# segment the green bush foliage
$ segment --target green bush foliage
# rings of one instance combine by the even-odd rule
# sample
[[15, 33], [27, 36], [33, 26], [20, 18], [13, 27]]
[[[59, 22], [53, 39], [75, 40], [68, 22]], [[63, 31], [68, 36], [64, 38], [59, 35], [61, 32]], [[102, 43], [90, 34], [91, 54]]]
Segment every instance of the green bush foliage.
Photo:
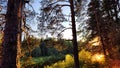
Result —
[[22, 60], [21, 61], [21, 67], [24, 68], [33, 68], [31, 67], [35, 68], [38, 67], [42, 67], [46, 65], [51, 65], [51, 64], [56, 62], [60, 60], [64, 60], [64, 55], [56, 55], [58, 56], [54, 55], [53, 56], [39, 57], [37, 58], [27, 57]]
[[43, 67], [46, 68], [73, 68], [74, 64], [73, 66], [74, 62], [72, 61], [74, 61], [72, 56], [68, 54], [65, 56], [65, 60], [61, 61], [57, 61], [59, 62], [53, 64], [50, 66], [48, 65]]
[[[29, 56], [28, 58], [28, 56], [21, 58], [21, 62], [22, 68], [74, 68], [74, 64], [73, 49], [72, 42], [70, 41], [62, 40], [62, 43], [61, 40], [57, 40], [59, 41], [52, 39], [45, 39], [47, 40], [42, 40], [39, 45], [36, 46], [38, 47], [34, 47], [34, 48], [31, 52], [31, 57]], [[100, 63], [96, 62], [92, 62], [91, 60], [92, 56], [92, 53], [88, 51], [87, 52], [84, 48], [83, 49], [81, 45], [79, 51], [79, 57], [80, 67], [83, 68], [95, 68], [101, 66]]]
[[[79, 52], [79, 56], [80, 68], [99, 68], [104, 67], [104, 64], [100, 64], [99, 62], [93, 62], [91, 61], [92, 55], [90, 52], [86, 51], [83, 49]], [[74, 59], [72, 55], [68, 54], [65, 56], [65, 60], [61, 61], [59, 61], [51, 65], [44, 66], [44, 68], [74, 68]]]
[[41, 49], [38, 47], [34, 49], [31, 54], [32, 57], [40, 57], [41, 55]]

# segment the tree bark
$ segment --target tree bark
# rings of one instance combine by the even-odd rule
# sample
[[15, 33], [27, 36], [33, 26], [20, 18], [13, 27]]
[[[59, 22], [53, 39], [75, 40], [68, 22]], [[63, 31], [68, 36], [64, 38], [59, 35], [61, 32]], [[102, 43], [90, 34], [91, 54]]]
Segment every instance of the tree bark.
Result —
[[7, 9], [6, 19], [6, 23], [4, 31], [4, 36], [2, 46], [3, 47], [2, 52], [2, 61], [1, 68], [21, 68], [17, 66], [19, 65], [17, 65], [19, 61], [18, 61], [20, 57], [17, 56], [18, 52], [19, 53], [21, 52], [16, 51], [20, 49], [20, 34], [19, 36], [20, 32], [20, 25], [21, 21], [20, 23], [21, 17], [21, 8], [22, 2], [21, 4], [22, 0], [8, 0]]
[[77, 40], [76, 29], [75, 16], [74, 7], [73, 0], [68, 0], [70, 1], [70, 5], [71, 15], [72, 24], [72, 28], [73, 40], [73, 44], [74, 50], [73, 48], [74, 52], [74, 58], [75, 68], [79, 68], [80, 66], [79, 67], [79, 62], [78, 49]]

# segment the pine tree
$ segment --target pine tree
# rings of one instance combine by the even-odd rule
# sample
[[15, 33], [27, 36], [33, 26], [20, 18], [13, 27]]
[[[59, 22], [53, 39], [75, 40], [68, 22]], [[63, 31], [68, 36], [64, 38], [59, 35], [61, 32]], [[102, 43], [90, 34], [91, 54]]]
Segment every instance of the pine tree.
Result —
[[42, 29], [41, 33], [42, 32], [44, 31], [44, 33], [47, 27], [47, 31], [46, 32], [50, 31], [54, 32], [56, 31], [60, 31], [61, 29], [64, 30], [62, 29], [66, 27], [63, 25], [63, 22], [67, 21], [66, 20], [66, 18], [62, 11], [62, 10], [66, 10], [65, 9], [61, 9], [65, 6], [69, 6], [67, 7], [70, 8], [71, 20], [72, 28], [73, 40], [72, 38], [73, 42], [74, 50], [73, 48], [74, 52], [74, 58], [75, 62], [74, 60], [75, 66], [75, 68], [79, 68], [79, 64], [78, 53], [78, 47], [77, 43], [76, 28], [75, 17], [75, 13], [74, 9], [76, 8], [77, 10], [77, 8], [73, 6], [76, 6], [77, 1], [69, 0], [43, 0], [42, 2], [41, 0], [42, 6], [42, 12], [40, 16], [38, 18], [39, 22], [40, 20], [39, 29]]
[[119, 27], [119, 23], [118, 23], [120, 19], [119, 16], [118, 4], [118, 0], [114, 1], [116, 0], [102, 0], [104, 1], [96, 0], [91, 0], [91, 3], [90, 1], [89, 6], [88, 13], [90, 17], [88, 22], [89, 26], [89, 29], [92, 30], [92, 34], [93, 38], [95, 36], [99, 36], [101, 37], [101, 41], [103, 46], [104, 54], [107, 52], [109, 53], [109, 58], [110, 58], [114, 59], [118, 57], [114, 55], [116, 54], [115, 53], [113, 49], [114, 49], [118, 46], [115, 46], [120, 44], [115, 44], [115, 41], [112, 40], [115, 39], [113, 40], [118, 39], [116, 36], [117, 35], [118, 37], [117, 33], [118, 34], [120, 33], [118, 32], [120, 28]]
[[4, 36], [3, 40], [4, 42], [2, 44], [2, 49], [3, 47], [2, 52], [2, 61], [1, 68], [20, 68], [19, 65], [19, 63], [20, 57], [18, 56], [20, 52], [18, 51], [20, 48], [20, 38], [21, 28], [20, 30], [21, 26], [20, 28], [21, 24], [21, 14], [22, 6], [24, 1], [22, 0], [8, 0], [7, 8], [6, 21], [4, 32]]

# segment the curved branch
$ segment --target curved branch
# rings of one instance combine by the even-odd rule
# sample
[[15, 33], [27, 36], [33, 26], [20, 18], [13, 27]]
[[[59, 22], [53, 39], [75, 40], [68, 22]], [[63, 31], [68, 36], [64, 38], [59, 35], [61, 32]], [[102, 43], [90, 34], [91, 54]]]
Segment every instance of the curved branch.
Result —
[[63, 32], [68, 29], [72, 29], [72, 27], [69, 27], [64, 29], [59, 33], [58, 33], [57, 37], [58, 36]]
[[[50, 6], [59, 2], [61, 1], [57, 1], [55, 2], [54, 2], [48, 5], [49, 6]], [[69, 4], [69, 1], [65, 1], [63, 2], [68, 2]]]
[[28, 4], [32, 9], [34, 13], [34, 17], [35, 15], [35, 11], [32, 5], [28, 3]]

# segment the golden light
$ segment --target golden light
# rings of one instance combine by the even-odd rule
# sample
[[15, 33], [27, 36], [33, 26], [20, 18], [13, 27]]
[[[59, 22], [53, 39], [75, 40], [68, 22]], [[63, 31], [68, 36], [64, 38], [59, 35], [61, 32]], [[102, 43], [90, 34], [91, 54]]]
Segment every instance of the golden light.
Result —
[[74, 62], [74, 60], [72, 56], [68, 54], [65, 56], [65, 62], [72, 63]]
[[91, 41], [89, 43], [94, 46], [99, 46], [100, 44], [100, 37], [96, 36], [98, 37], [96, 37]]
[[105, 60], [105, 56], [102, 54], [96, 53], [98, 54], [93, 55], [91, 60], [93, 61], [91, 62], [96, 62], [103, 63]]
[[85, 39], [82, 39], [81, 42], [85, 42]]

